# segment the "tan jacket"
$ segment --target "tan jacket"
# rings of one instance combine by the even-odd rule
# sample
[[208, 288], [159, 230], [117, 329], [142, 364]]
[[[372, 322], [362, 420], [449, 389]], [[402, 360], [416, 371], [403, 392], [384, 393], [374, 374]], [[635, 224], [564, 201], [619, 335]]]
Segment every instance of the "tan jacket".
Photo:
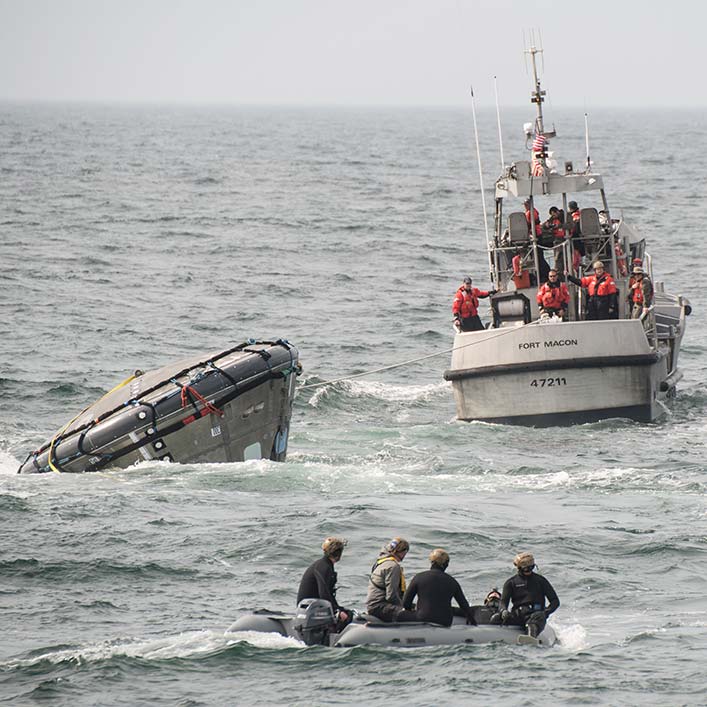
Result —
[[402, 567], [398, 561], [388, 553], [382, 552], [373, 567], [369, 581], [366, 603], [368, 611], [386, 604], [391, 604], [397, 606], [402, 606], [402, 599], [405, 588], [405, 581]]

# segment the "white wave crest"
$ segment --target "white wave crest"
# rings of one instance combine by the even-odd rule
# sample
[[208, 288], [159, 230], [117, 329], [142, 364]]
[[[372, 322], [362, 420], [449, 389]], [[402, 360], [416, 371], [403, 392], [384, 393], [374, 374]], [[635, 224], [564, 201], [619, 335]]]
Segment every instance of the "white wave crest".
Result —
[[237, 643], [244, 642], [259, 648], [279, 649], [286, 648], [301, 648], [304, 644], [292, 638], [284, 637], [275, 633], [269, 634], [249, 631], [237, 632], [227, 632], [208, 630], [197, 630], [154, 639], [125, 639], [109, 640], [78, 647], [46, 652], [35, 655], [30, 658], [10, 661], [0, 666], [9, 669], [32, 666], [45, 661], [56, 664], [69, 661], [80, 665], [122, 656], [150, 660], [161, 660], [196, 657], [215, 653]]
[[286, 648], [302, 648], [305, 644], [292, 637], [286, 637], [274, 632], [270, 633], [266, 633], [255, 631], [238, 631], [234, 632], [227, 632], [225, 636], [229, 645], [245, 642], [257, 648], [279, 649]]
[[16, 474], [20, 465], [17, 459], [8, 452], [6, 450], [0, 449], [0, 474]]
[[70, 661], [82, 664], [123, 656], [155, 660], [177, 658], [187, 658], [192, 656], [213, 653], [228, 646], [222, 632], [207, 630], [199, 630], [161, 638], [149, 639], [126, 639], [108, 640], [79, 647], [41, 653], [28, 659], [12, 661], [4, 665], [9, 668], [32, 666], [44, 661], [55, 663]]
[[[443, 394], [448, 395], [449, 383], [436, 383], [421, 385], [402, 385], [390, 384], [374, 381], [349, 380], [339, 382], [346, 394], [352, 397], [371, 397], [388, 402], [423, 402]], [[328, 386], [321, 386], [314, 393], [308, 402], [310, 406], [317, 407], [328, 392]]]
[[580, 624], [557, 625], [553, 623], [552, 626], [556, 633], [560, 647], [570, 652], [578, 652], [588, 647], [587, 632], [585, 628]]

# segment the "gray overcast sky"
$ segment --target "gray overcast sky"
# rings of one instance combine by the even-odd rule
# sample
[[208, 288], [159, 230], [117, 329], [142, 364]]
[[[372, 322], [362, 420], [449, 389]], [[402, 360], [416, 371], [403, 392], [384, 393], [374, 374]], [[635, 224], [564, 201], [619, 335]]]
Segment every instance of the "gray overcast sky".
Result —
[[314, 104], [394, 104], [443, 105], [468, 104], [468, 84], [473, 83], [479, 105], [494, 103], [493, 75], [497, 75], [500, 100], [503, 105], [527, 104], [530, 82], [523, 61], [523, 32], [540, 26], [545, 50], [545, 80], [554, 105], [707, 106], [707, 38], [707, 3], [697, 0], [656, 1], [594, 0], [41, 0], [0, 0], [0, 99], [94, 100]]

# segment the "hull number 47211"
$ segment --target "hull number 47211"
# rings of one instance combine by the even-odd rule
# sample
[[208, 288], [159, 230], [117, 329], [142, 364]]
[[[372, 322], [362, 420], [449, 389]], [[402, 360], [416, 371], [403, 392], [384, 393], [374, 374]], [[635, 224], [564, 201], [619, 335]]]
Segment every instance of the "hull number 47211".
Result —
[[556, 378], [545, 378], [533, 379], [530, 383], [530, 387], [537, 387], [541, 388], [544, 387], [563, 386], [567, 385], [566, 377], [558, 377]]

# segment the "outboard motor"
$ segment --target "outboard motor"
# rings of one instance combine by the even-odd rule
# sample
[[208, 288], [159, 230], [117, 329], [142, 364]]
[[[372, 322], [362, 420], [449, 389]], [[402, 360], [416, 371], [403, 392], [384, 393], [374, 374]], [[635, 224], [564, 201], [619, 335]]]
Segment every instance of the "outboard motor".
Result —
[[329, 645], [329, 634], [334, 631], [336, 624], [332, 605], [329, 601], [321, 599], [304, 599], [299, 603], [293, 623], [293, 627], [299, 638], [307, 645]]

